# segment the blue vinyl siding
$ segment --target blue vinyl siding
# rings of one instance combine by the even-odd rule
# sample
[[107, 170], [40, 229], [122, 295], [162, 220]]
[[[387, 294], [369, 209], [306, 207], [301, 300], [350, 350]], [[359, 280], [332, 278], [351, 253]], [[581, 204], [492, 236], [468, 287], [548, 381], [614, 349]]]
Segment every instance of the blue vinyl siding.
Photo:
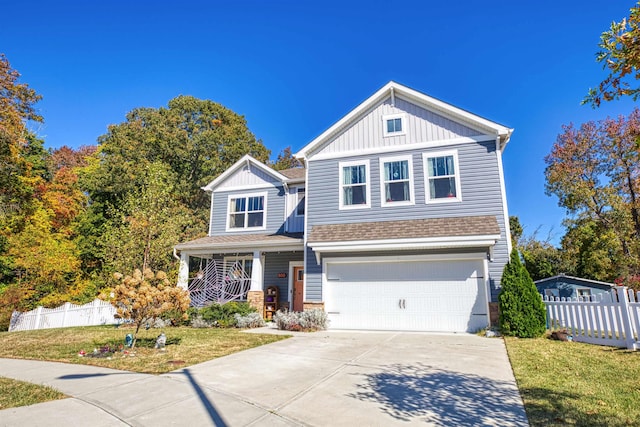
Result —
[[[473, 142], [445, 147], [430, 148], [400, 152], [310, 161], [308, 167], [307, 195], [308, 199], [307, 226], [309, 232], [314, 225], [416, 219], [427, 218], [473, 216], [480, 215], [492, 215], [496, 217], [501, 231], [501, 238], [494, 248], [493, 261], [489, 263], [492, 299], [496, 299], [503, 268], [508, 259], [504, 212], [502, 201], [498, 163], [495, 141]], [[447, 203], [426, 203], [425, 180], [422, 153], [435, 153], [452, 150], [457, 150], [459, 164], [457, 178], [461, 183], [461, 202]], [[390, 157], [396, 154], [411, 155], [413, 167], [414, 187], [414, 205], [382, 207], [380, 187], [380, 158]], [[338, 163], [342, 161], [351, 161], [369, 159], [370, 165], [371, 207], [357, 210], [339, 210], [339, 200]], [[321, 287], [321, 266], [317, 265], [315, 255], [309, 250], [307, 257], [307, 300], [320, 300], [322, 296]]]
[[[279, 301], [289, 301], [288, 289], [289, 277], [289, 261], [303, 261], [304, 253], [301, 251], [298, 252], [278, 252], [268, 253], [265, 255], [264, 276], [264, 287], [265, 289], [270, 286], [277, 286], [279, 289]], [[282, 273], [286, 273], [287, 277], [283, 278], [278, 278], [278, 273]]]
[[[276, 187], [240, 190], [225, 192], [215, 192], [213, 196], [213, 207], [211, 217], [211, 226], [209, 235], [237, 234], [254, 233], [275, 234], [284, 232], [284, 219], [286, 196], [282, 186]], [[266, 211], [266, 230], [250, 230], [244, 231], [240, 229], [238, 230], [226, 231], [228, 216], [228, 205], [229, 195], [242, 194], [242, 195], [259, 194], [267, 192], [267, 199], [265, 203]]]

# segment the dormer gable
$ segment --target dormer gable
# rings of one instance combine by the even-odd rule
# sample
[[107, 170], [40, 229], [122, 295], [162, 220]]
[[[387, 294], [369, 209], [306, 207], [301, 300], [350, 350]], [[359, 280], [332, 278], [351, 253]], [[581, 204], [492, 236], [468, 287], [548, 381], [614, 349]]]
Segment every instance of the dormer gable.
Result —
[[494, 139], [498, 141], [498, 147], [502, 150], [507, 143], [513, 130], [395, 82], [391, 81], [299, 151], [295, 156], [301, 159], [321, 158], [338, 154], [361, 154], [370, 150], [400, 149], [416, 144], [445, 144], [457, 141], [480, 140]]
[[251, 187], [252, 188], [270, 186], [280, 186], [289, 181], [288, 177], [271, 168], [247, 154], [235, 163], [233, 165], [202, 189], [209, 192], [224, 191]]

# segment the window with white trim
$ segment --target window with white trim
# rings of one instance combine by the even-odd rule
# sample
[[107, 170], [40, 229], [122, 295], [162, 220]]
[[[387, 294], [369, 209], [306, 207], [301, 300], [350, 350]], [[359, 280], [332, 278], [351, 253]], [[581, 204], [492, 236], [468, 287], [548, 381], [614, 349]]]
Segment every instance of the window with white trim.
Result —
[[300, 217], [305, 215], [305, 199], [306, 191], [304, 187], [301, 187], [297, 188], [297, 203], [295, 213], [295, 215]]
[[413, 194], [413, 184], [412, 161], [410, 156], [386, 158], [380, 159], [381, 187], [381, 206], [387, 206], [397, 204], [413, 204], [414, 199]]
[[392, 115], [387, 115], [383, 116], [383, 134], [385, 137], [390, 136], [405, 135], [405, 114], [394, 114]]
[[423, 154], [424, 167], [426, 180], [426, 202], [452, 202], [461, 200], [460, 187], [460, 182], [458, 170], [457, 152], [442, 152], [438, 153], [427, 153]]
[[357, 162], [339, 162], [340, 198], [339, 205], [340, 209], [347, 209], [366, 208], [370, 207], [369, 165], [369, 161], [361, 161]]
[[257, 229], [265, 229], [265, 205], [266, 193], [261, 194], [243, 195], [237, 195], [229, 196], [228, 213], [228, 230]]

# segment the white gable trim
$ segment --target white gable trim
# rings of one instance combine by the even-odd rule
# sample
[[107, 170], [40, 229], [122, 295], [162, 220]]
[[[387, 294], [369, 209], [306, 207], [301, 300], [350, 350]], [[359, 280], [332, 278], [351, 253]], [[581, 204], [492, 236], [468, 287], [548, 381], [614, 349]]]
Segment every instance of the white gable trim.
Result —
[[277, 183], [265, 183], [263, 184], [246, 185], [227, 187], [217, 188], [212, 191], [214, 193], [222, 193], [238, 191], [248, 191], [256, 189], [267, 189], [277, 187], [283, 187]]
[[392, 81], [384, 86], [320, 135], [296, 153], [294, 157], [307, 159], [313, 157], [316, 150], [349, 125], [368, 109], [389, 97], [399, 97], [404, 98], [428, 110], [436, 112], [445, 117], [454, 121], [482, 131], [499, 139], [501, 148], [505, 146], [514, 130], [501, 125], [424, 94]]
[[391, 153], [399, 153], [405, 151], [421, 150], [431, 148], [436, 148], [449, 147], [455, 145], [492, 141], [496, 140], [496, 136], [483, 135], [475, 137], [463, 137], [452, 139], [422, 142], [410, 144], [402, 145], [387, 146], [358, 150], [354, 150], [339, 152], [333, 152], [315, 155], [308, 160], [312, 161], [334, 159], [365, 155]]
[[201, 188], [206, 191], [214, 191], [214, 189], [232, 175], [238, 170], [245, 165], [252, 165], [269, 175], [274, 177], [278, 181], [284, 183], [288, 181], [288, 178], [273, 169], [269, 168], [268, 166], [252, 157], [251, 155], [247, 154], [235, 163], [206, 186]]

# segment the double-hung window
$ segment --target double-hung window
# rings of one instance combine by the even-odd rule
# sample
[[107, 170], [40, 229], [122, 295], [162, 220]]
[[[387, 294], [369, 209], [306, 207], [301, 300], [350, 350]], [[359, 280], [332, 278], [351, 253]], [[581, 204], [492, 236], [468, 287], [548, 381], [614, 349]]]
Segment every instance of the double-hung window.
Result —
[[235, 195], [229, 196], [228, 211], [228, 230], [265, 229], [265, 211], [266, 193], [261, 194], [241, 195]]
[[410, 156], [402, 156], [404, 157], [382, 158], [380, 161], [381, 185], [381, 206], [387, 206], [401, 204], [414, 204], [413, 187], [413, 183], [412, 160]]
[[370, 207], [369, 165], [369, 161], [360, 161], [356, 162], [339, 162], [340, 195], [339, 204], [340, 209], [349, 209], [366, 208]]
[[460, 182], [458, 168], [457, 152], [452, 151], [450, 152], [428, 153], [423, 154], [423, 159], [425, 167], [426, 187], [426, 199], [427, 203], [434, 202], [453, 202], [461, 200], [460, 187]]

